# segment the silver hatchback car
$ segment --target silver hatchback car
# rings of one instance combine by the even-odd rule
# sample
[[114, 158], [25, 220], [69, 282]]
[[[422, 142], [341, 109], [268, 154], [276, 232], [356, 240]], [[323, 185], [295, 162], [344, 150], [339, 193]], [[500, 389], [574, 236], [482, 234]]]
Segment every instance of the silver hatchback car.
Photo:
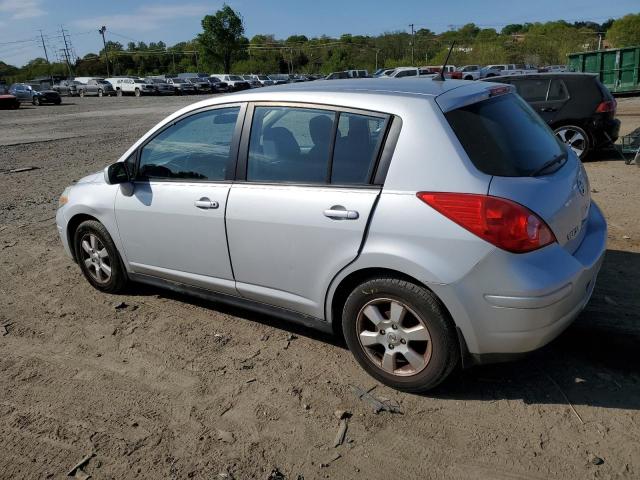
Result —
[[356, 360], [376, 379], [400, 390], [419, 392], [435, 387], [456, 367], [507, 359], [541, 347], [563, 332], [590, 299], [605, 250], [606, 222], [592, 198], [583, 166], [510, 86], [450, 80], [362, 79], [292, 84], [207, 99], [176, 112], [151, 129], [114, 164], [64, 190], [56, 222], [65, 249], [94, 287], [105, 292], [121, 291], [128, 281], [141, 282], [244, 306], [343, 334]]

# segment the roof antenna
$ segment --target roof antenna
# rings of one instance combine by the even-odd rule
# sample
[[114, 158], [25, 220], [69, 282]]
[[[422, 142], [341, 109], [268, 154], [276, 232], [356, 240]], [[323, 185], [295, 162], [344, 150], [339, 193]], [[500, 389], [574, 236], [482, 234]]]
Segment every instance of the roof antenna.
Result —
[[445, 81], [445, 77], [444, 74], [445, 68], [448, 63], [451, 54], [453, 49], [456, 42], [457, 41], [453, 40], [448, 52], [446, 58], [442, 67], [439, 75], [437, 75], [432, 79], [435, 81]]

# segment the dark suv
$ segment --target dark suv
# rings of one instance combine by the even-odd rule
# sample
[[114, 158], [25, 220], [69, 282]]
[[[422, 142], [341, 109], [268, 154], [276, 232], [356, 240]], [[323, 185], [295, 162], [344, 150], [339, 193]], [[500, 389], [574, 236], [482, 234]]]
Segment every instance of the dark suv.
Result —
[[572, 148], [581, 159], [585, 158], [590, 152], [603, 147], [611, 146], [618, 138], [620, 123], [615, 117], [617, 103], [609, 91], [593, 74], [575, 73], [541, 73], [487, 78], [483, 81], [513, 84], [517, 91], [546, 122], [561, 140]]

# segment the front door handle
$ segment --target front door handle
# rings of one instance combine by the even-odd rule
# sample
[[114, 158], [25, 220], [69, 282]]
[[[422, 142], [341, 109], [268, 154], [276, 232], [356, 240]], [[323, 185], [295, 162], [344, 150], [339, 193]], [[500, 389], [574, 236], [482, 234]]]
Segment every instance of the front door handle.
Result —
[[541, 112], [553, 112], [557, 111], [557, 109], [553, 107], [544, 107], [546, 108], [541, 108]]
[[352, 210], [347, 210], [343, 207], [339, 206], [335, 206], [330, 209], [324, 210], [324, 215], [329, 218], [334, 219], [342, 219], [355, 220], [359, 218], [359, 212]]
[[220, 206], [219, 205], [217, 201], [212, 201], [208, 198], [207, 197], [203, 197], [198, 200], [195, 201], [194, 204], [197, 208], [206, 209], [216, 209]]

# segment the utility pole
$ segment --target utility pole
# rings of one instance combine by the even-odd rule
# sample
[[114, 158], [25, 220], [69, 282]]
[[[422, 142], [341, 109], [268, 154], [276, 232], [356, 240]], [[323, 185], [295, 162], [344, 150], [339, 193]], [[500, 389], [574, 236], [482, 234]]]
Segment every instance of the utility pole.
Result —
[[375, 69], [377, 72], [378, 68], [378, 55], [380, 51], [380, 49], [376, 49], [375, 60]]
[[105, 38], [106, 26], [102, 26], [98, 31], [101, 35], [102, 36], [105, 53], [106, 62], [107, 76], [108, 77], [110, 77], [108, 52], [107, 50]]
[[49, 77], [50, 81], [52, 81], [51, 68], [48, 55], [43, 36], [42, 30], [39, 30], [46, 61], [47, 62]]
[[68, 69], [70, 76], [72, 73], [72, 71], [69, 58], [69, 52], [68, 45], [65, 32], [63, 25], [61, 25], [61, 30], [65, 46], [64, 53]]
[[414, 25], [413, 23], [408, 25], [411, 27], [411, 61], [412, 67], [414, 64], [414, 44], [415, 36]]

